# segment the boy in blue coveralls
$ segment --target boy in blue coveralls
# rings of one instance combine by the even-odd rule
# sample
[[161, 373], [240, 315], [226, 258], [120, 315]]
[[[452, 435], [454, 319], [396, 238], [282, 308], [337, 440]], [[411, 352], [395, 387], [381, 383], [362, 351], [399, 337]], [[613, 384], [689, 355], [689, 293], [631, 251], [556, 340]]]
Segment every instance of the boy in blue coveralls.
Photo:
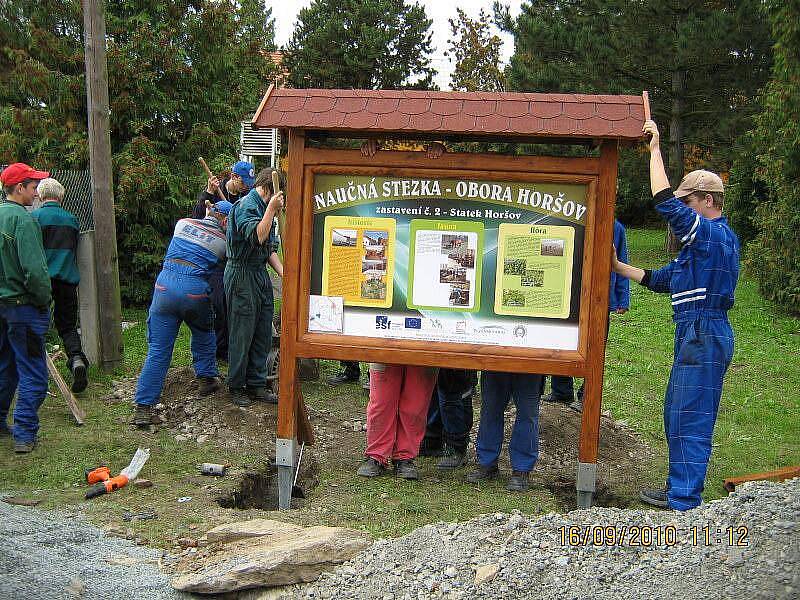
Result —
[[160, 396], [181, 322], [185, 322], [191, 331], [191, 348], [195, 373], [199, 380], [199, 395], [209, 395], [219, 388], [213, 309], [209, 279], [218, 263], [225, 260], [226, 252], [225, 228], [232, 205], [227, 201], [220, 201], [210, 207], [204, 219], [180, 219], [176, 225], [173, 237], [167, 250], [162, 270], [157, 279], [147, 321], [148, 331], [148, 353], [137, 384], [134, 424], [142, 429], [151, 425], [152, 407]]
[[619, 261], [615, 252], [612, 257], [612, 269], [618, 274], [638, 282], [656, 292], [670, 293], [676, 326], [673, 364], [665, 398], [664, 423], [669, 452], [669, 472], [665, 490], [643, 490], [640, 495], [642, 501], [658, 507], [686, 510], [699, 506], [711, 448], [713, 432], [721, 395], [723, 379], [733, 355], [734, 336], [726, 313], [733, 305], [739, 270], [739, 241], [722, 215], [724, 187], [720, 177], [708, 171], [694, 171], [685, 176], [674, 193], [670, 188], [660, 151], [658, 128], [651, 119], [644, 123], [643, 132], [650, 135], [650, 180], [656, 209], [671, 226], [683, 246], [676, 259], [657, 271], [643, 270]]

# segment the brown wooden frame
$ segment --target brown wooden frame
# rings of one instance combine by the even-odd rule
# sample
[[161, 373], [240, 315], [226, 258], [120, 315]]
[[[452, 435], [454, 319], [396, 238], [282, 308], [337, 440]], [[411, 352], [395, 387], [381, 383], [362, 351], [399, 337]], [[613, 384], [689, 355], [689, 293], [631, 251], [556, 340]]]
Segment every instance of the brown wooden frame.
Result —
[[[306, 149], [304, 129], [290, 129], [288, 146], [287, 231], [283, 232], [284, 256], [278, 438], [293, 439], [297, 437], [297, 412], [299, 393], [296, 362], [297, 358], [320, 358], [550, 374], [571, 375], [586, 378], [579, 452], [580, 463], [596, 463], [608, 310], [610, 251], [612, 245], [618, 150], [617, 140], [603, 140], [598, 158], [514, 157], [496, 155], [447, 153], [438, 159], [428, 159], [423, 152], [381, 151], [373, 158], [363, 158], [358, 150]], [[312, 248], [313, 207], [312, 202], [314, 173], [337, 173], [383, 175], [408, 175], [409, 170], [432, 177], [583, 183], [588, 185], [586, 201], [589, 208], [584, 247], [578, 351], [566, 351], [518, 348], [479, 344], [455, 344], [311, 333], [307, 332]]]

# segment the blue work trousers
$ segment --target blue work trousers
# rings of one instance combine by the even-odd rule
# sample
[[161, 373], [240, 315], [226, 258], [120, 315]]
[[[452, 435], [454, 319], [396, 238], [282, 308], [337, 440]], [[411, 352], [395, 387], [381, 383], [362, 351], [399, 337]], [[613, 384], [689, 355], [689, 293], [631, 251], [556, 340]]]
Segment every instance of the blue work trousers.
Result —
[[524, 374], [483, 371], [481, 375], [481, 406], [480, 421], [476, 445], [478, 462], [481, 466], [490, 467], [496, 464], [502, 448], [504, 433], [504, 412], [512, 396], [516, 407], [516, 416], [509, 445], [511, 464], [513, 471], [531, 472], [538, 458], [539, 430], [539, 405], [542, 375], [536, 374]]
[[701, 494], [711, 452], [713, 432], [721, 396], [723, 379], [732, 358], [734, 346], [733, 332], [724, 311], [706, 311], [702, 315], [679, 321], [676, 325], [674, 360], [666, 393], [664, 409], [664, 424], [669, 452], [669, 473], [667, 483], [667, 496], [670, 507], [679, 510], [688, 510], [701, 504]]
[[157, 279], [147, 321], [148, 331], [148, 353], [137, 384], [136, 404], [151, 405], [156, 403], [161, 394], [181, 322], [185, 322], [191, 331], [191, 349], [196, 377], [216, 377], [218, 373], [215, 355], [216, 343], [214, 328], [214, 314], [210, 296], [211, 290], [207, 280], [196, 274], [197, 268], [167, 262]]
[[50, 322], [49, 308], [40, 309], [30, 305], [0, 306], [0, 427], [7, 426], [7, 416], [14, 393], [18, 390], [18, 397], [15, 405], [13, 435], [16, 442], [26, 443], [35, 441], [39, 427], [38, 411], [47, 393], [49, 376], [45, 356], [44, 337], [49, 328]]

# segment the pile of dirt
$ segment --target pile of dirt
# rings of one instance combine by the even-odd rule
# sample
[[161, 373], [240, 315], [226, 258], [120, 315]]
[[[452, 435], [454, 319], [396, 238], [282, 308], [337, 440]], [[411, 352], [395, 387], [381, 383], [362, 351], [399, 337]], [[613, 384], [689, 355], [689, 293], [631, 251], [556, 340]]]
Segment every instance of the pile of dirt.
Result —
[[[190, 367], [170, 369], [156, 413], [154, 428], [169, 428], [177, 441], [188, 443], [214, 443], [222, 452], [247, 449], [267, 458], [270, 463], [274, 460], [277, 415], [277, 405], [260, 403], [244, 408], [232, 405], [224, 387], [208, 397], [199, 397], [197, 381]], [[306, 449], [299, 478], [307, 488], [315, 487], [317, 470], [358, 464], [366, 444], [366, 416], [355, 396], [364, 393], [357, 383], [336, 388], [328, 406], [307, 406], [316, 438], [315, 446]], [[633, 501], [633, 494], [620, 494], [620, 490], [629, 490], [648, 480], [648, 471], [652, 470], [654, 453], [624, 422], [615, 420], [605, 411], [601, 417], [597, 469], [598, 484], [595, 502], [601, 505], [625, 507]], [[575, 478], [582, 415], [561, 404], [542, 403], [540, 411], [540, 454], [533, 477], [540, 481], [569, 509], [575, 506]], [[235, 486], [222, 492], [220, 505], [227, 507], [267, 508], [251, 504], [249, 489], [274, 491], [274, 466], [258, 472], [250, 470], [237, 473], [234, 465]], [[116, 381], [107, 401], [133, 403], [135, 380]], [[471, 434], [470, 458], [474, 457], [474, 447], [480, 410], [480, 396], [475, 395], [475, 425]], [[510, 439], [514, 411], [513, 404], [506, 418], [506, 441]], [[510, 471], [508, 455], [504, 449], [499, 465], [502, 470]]]

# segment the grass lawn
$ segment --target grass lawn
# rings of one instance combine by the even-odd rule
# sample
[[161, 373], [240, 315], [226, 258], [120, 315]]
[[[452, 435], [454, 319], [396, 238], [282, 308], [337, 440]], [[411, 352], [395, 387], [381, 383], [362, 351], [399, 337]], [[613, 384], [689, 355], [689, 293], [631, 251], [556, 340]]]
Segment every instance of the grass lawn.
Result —
[[[226, 521], [274, 513], [252, 510], [241, 512], [202, 503], [204, 481], [196, 476], [197, 463], [226, 461], [258, 468], [274, 458], [244, 446], [223, 456], [213, 443], [178, 443], [166, 427], [152, 435], [132, 430], [128, 424], [132, 409], [128, 403], [102, 400], [111, 390], [112, 377], [92, 371], [92, 385], [80, 400], [87, 411], [87, 425], [76, 428], [60, 397], [48, 398], [41, 410], [41, 444], [31, 456], [14, 456], [9, 440], [0, 440], [0, 490], [40, 498], [44, 509], [76, 505], [98, 524], [119, 524], [122, 511], [156, 508], [160, 519], [135, 523], [134, 532], [156, 545], [168, 546], [170, 539]], [[800, 394], [795, 386], [800, 380], [800, 319], [786, 316], [763, 300], [752, 282], [742, 278], [737, 291], [737, 303], [730, 315], [736, 335], [736, 351], [726, 382], [715, 434], [715, 443], [704, 496], [706, 501], [723, 495], [722, 478], [800, 463]], [[306, 523], [342, 524], [366, 529], [377, 535], [399, 535], [427, 522], [465, 519], [480, 513], [517, 509], [536, 514], [561, 507], [549, 491], [535, 487], [529, 495], [508, 494], [499, 482], [478, 489], [465, 485], [457, 475], [441, 475], [426, 461], [423, 481], [416, 485], [388, 478], [367, 482], [352, 475], [360, 458], [358, 449], [347, 448], [347, 460], [320, 468], [319, 483], [302, 509], [281, 514], [281, 518]], [[603, 407], [638, 433], [655, 452], [647, 483], [662, 482], [667, 469], [662, 419], [663, 396], [672, 359], [673, 327], [668, 299], [632, 283], [632, 311], [612, 319], [607, 357]], [[83, 504], [83, 470], [105, 461], [116, 472], [126, 465], [138, 445], [149, 445], [154, 452], [142, 475], [154, 481], [154, 488], [123, 491]], [[303, 384], [305, 397], [317, 416], [326, 410], [342, 419], [364, 419], [365, 396], [345, 385], [345, 390], [314, 382]], [[125, 310], [125, 319], [139, 324], [124, 331], [125, 361], [116, 377], [135, 377], [146, 354], [145, 310]], [[650, 268], [665, 263], [661, 231], [629, 230], [631, 262]], [[188, 330], [182, 327], [172, 366], [188, 365], [191, 361]], [[326, 363], [322, 376], [333, 372], [336, 363]], [[194, 497], [187, 505], [176, 502], [182, 495]], [[564, 476], [575, 477], [572, 466]], [[447, 493], [430, 493], [439, 488]]]

